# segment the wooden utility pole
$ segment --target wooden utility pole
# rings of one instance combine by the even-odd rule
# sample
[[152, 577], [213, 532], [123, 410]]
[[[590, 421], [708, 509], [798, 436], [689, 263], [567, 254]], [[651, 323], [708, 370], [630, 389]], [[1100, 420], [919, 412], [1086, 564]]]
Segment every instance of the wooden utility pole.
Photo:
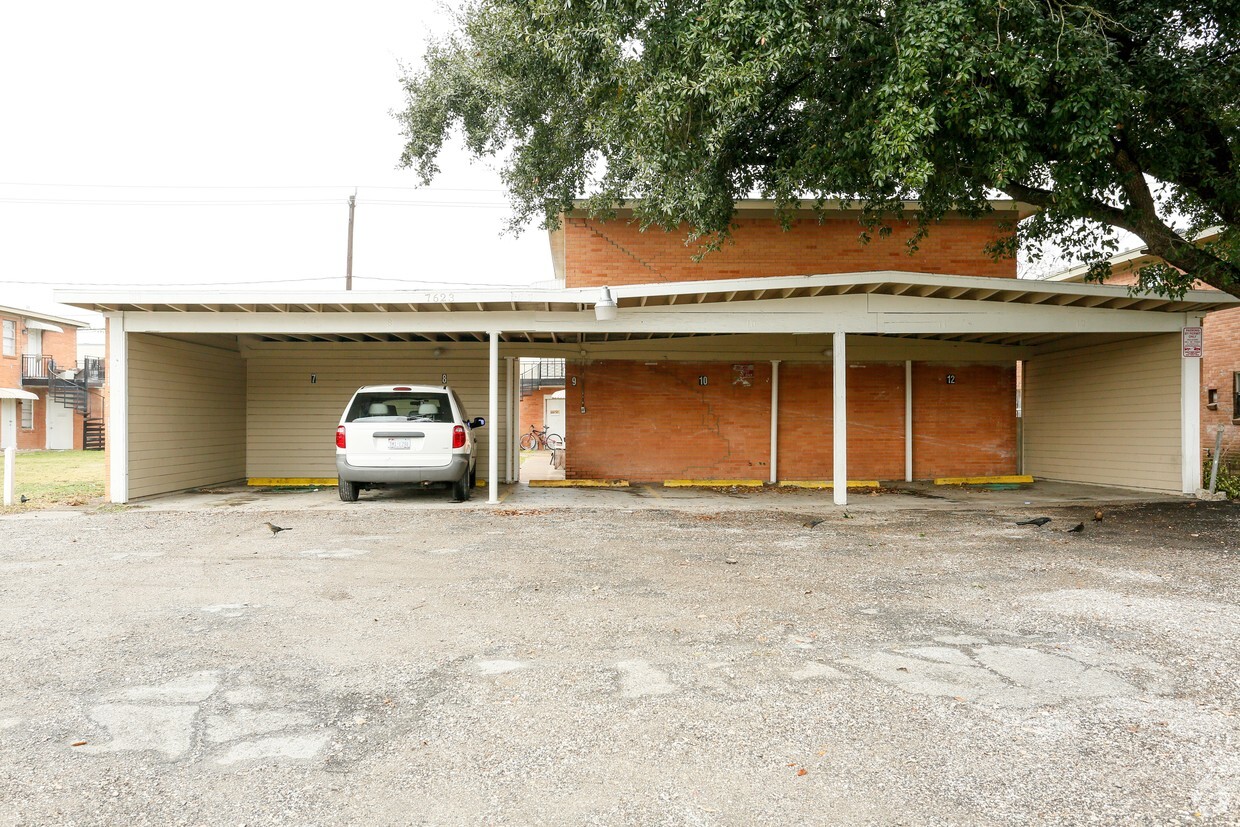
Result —
[[346, 277], [346, 290], [352, 291], [353, 240], [354, 232], [354, 218], [356, 198], [356, 189], [355, 193], [349, 197], [349, 212], [348, 233], [347, 254]]

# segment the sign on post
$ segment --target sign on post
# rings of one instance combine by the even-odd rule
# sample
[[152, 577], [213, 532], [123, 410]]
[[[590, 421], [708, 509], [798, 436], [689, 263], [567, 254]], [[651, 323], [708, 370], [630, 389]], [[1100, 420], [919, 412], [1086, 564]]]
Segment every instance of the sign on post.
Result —
[[1183, 358], [1202, 358], [1203, 354], [1203, 330], [1201, 326], [1195, 327], [1183, 327], [1182, 332]]

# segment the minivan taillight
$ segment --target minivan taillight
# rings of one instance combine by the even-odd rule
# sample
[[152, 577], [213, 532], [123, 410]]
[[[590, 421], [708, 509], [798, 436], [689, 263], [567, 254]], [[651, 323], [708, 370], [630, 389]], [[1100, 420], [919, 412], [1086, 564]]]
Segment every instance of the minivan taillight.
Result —
[[335, 443], [337, 448], [346, 449], [346, 440], [345, 427], [342, 425], [336, 429], [336, 438]]
[[[466, 439], [465, 428], [460, 425], [455, 425], [453, 431], [453, 438], [452, 447], [456, 449], [465, 447]], [[343, 440], [343, 435], [341, 434], [338, 438], [338, 440]]]

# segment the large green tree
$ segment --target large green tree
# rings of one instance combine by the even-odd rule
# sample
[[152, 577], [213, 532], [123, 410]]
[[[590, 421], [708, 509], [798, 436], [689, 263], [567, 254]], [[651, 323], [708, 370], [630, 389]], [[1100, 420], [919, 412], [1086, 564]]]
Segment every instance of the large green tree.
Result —
[[[603, 214], [631, 200], [642, 223], [674, 227], [685, 221], [706, 247], [726, 239], [737, 199], [761, 195], [788, 209], [842, 197], [864, 207], [872, 223], [897, 211], [904, 200], [919, 200], [923, 232], [949, 209], [982, 215], [999, 192], [1041, 208], [997, 254], [1013, 254], [1017, 244], [1053, 240], [1076, 256], [1101, 263], [1128, 230], [1175, 269], [1240, 296], [1240, 2], [1230, 0], [465, 0], [451, 34], [430, 44], [424, 62], [405, 78], [408, 106], [399, 114], [407, 140], [401, 161], [431, 180], [439, 151], [458, 127], [473, 154], [500, 158], [519, 226], [538, 218], [547, 226], [581, 194], [590, 194], [591, 211]], [[1192, 281], [1177, 270], [1161, 267], [1143, 271], [1143, 286], [1176, 295]], [[1208, 245], [1189, 243], [1197, 232], [1219, 224], [1224, 230]]]

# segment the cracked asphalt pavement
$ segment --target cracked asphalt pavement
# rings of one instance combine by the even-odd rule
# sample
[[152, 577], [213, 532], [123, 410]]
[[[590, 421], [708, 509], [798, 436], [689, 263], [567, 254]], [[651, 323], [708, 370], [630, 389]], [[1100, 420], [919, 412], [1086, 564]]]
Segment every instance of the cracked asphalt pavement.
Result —
[[[1045, 528], [1013, 525], [1033, 513], [995, 508], [811, 509], [802, 498], [739, 509], [725, 497], [715, 506], [540, 508], [432, 505], [402, 509], [400, 498], [332, 508], [327, 490], [321, 507], [288, 509], [277, 496], [245, 508], [80, 510], [0, 516], [0, 824], [670, 824], [1240, 824], [1239, 508], [1230, 504], [1172, 502], [1108, 506], [1102, 523], [1092, 522], [1094, 503], [1050, 507]], [[263, 522], [290, 527], [274, 537]], [[1081, 535], [1062, 532], [1085, 519]]]

